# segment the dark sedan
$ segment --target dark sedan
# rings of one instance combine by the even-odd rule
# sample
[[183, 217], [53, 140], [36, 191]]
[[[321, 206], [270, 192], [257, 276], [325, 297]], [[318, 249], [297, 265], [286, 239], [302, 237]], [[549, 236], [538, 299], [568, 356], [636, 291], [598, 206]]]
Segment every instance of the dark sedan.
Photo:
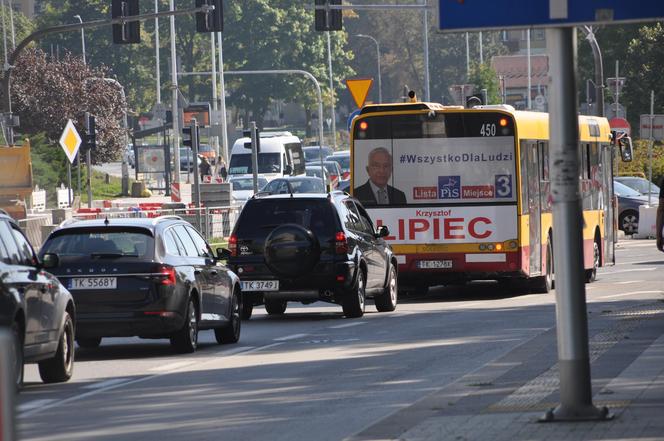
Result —
[[39, 375], [45, 383], [61, 382], [69, 380], [72, 374], [74, 365], [74, 338], [76, 314], [73, 298], [54, 276], [44, 270], [57, 264], [57, 258], [51, 255], [46, 255], [42, 262], [38, 260], [30, 244], [14, 220], [4, 214], [0, 214], [0, 325], [11, 329], [15, 339], [14, 352], [16, 382], [19, 387], [23, 379], [23, 363], [39, 363]]
[[[614, 181], [614, 193], [618, 199], [618, 228], [628, 235], [634, 234], [638, 232], [639, 218], [639, 206], [648, 204], [648, 196], [643, 195], [637, 191], [617, 181]], [[658, 203], [657, 198], [651, 197], [651, 203]]]
[[214, 329], [218, 343], [236, 343], [240, 336], [240, 319], [241, 295], [238, 277], [220, 263], [202, 236], [187, 222], [176, 216], [163, 216], [155, 219], [110, 219], [73, 222], [53, 231], [40, 251], [57, 255], [61, 264], [52, 270], [72, 293], [76, 302], [79, 317], [76, 338], [80, 347], [91, 348], [99, 346], [103, 337], [169, 338], [174, 348], [180, 352], [192, 352], [196, 350], [199, 330]]

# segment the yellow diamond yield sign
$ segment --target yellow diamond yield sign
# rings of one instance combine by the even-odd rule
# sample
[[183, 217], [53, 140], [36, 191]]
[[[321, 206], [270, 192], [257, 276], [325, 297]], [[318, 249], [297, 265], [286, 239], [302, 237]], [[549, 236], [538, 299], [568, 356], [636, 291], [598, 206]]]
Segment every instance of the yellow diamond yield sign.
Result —
[[63, 132], [60, 138], [59, 142], [67, 156], [70, 162], [73, 163], [80, 147], [82, 140], [78, 132], [77, 132], [71, 119], [69, 119]]
[[361, 108], [364, 104], [368, 95], [368, 93], [371, 88], [373, 83], [373, 79], [369, 78], [364, 78], [360, 79], [347, 79], [346, 84], [358, 108]]

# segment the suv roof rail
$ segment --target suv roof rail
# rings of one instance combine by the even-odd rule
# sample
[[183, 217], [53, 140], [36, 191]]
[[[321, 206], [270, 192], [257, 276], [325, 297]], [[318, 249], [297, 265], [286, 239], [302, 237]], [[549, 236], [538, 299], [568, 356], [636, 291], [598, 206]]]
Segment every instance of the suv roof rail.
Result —
[[168, 214], [164, 215], [160, 215], [153, 219], [152, 224], [155, 225], [160, 221], [169, 219], [176, 220], [182, 220], [182, 217], [177, 215], [171, 214]]

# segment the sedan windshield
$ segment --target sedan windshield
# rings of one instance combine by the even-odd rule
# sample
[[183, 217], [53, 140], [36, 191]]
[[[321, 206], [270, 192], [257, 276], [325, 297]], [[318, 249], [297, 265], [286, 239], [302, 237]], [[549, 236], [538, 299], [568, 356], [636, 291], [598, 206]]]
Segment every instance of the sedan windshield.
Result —
[[635, 190], [617, 181], [614, 181], [614, 193], [619, 196], [624, 197], [639, 197], [643, 195]]
[[653, 183], [651, 183], [646, 179], [636, 177], [634, 178], [622, 178], [618, 180], [621, 183], [641, 193], [641, 194], [656, 193], [660, 193], [660, 188]]

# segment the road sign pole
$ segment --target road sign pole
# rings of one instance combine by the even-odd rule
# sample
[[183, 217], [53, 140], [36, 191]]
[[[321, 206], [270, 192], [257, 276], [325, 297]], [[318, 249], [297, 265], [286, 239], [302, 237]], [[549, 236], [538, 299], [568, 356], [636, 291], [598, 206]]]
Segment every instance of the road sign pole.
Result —
[[252, 166], [253, 184], [254, 194], [258, 193], [258, 162], [257, 143], [258, 141], [256, 129], [256, 124], [254, 120], [249, 123], [249, 128], [251, 136], [251, 152]]
[[561, 404], [545, 413], [541, 421], [589, 420], [606, 419], [609, 413], [606, 408], [598, 409], [592, 403], [586, 303], [585, 298], [583, 251], [582, 241], [583, 219], [579, 184], [578, 127], [575, 72], [576, 46], [576, 31], [572, 28], [550, 28], [545, 32], [550, 55], [550, 76], [552, 80], [550, 98], [550, 162], [552, 166], [552, 185], [556, 299], [556, 312]]
[[648, 154], [649, 161], [648, 164], [648, 205], [651, 205], [652, 191], [652, 154], [654, 146], [654, 90], [651, 90], [650, 115], [650, 128], [651, 126], [650, 134], [650, 140]]
[[71, 162], [67, 160], [67, 168], [68, 188], [68, 202], [70, 207], [72, 207], [72, 179]]
[[[92, 180], [91, 157], [91, 149], [86, 145], [86, 154], [87, 176], [87, 183], [88, 203], [87, 201], [88, 208], [92, 208]], [[89, 124], [90, 120], [90, 115], [87, 111], [85, 114], [85, 119], [86, 133], [89, 134], [90, 130]]]

